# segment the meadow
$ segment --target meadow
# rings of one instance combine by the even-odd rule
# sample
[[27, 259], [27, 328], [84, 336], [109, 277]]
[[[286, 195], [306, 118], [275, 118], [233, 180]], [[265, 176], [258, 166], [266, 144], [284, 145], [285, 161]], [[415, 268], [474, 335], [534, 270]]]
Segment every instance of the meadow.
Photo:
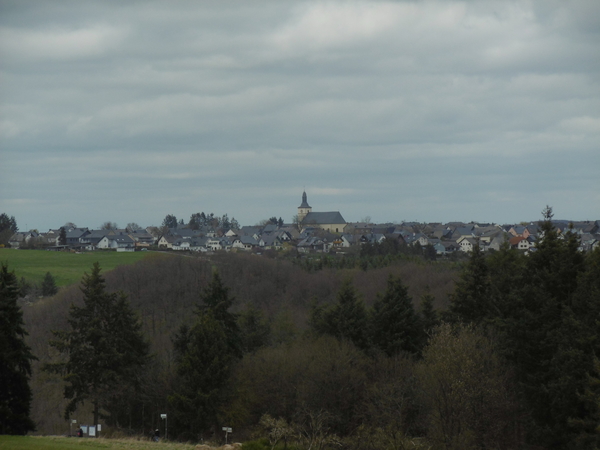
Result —
[[56, 437], [24, 436], [12, 436], [0, 435], [0, 450], [75, 450], [98, 449], [123, 450], [145, 450], [149, 449], [158, 450], [191, 450], [196, 447], [190, 444], [186, 444], [166, 442], [155, 443], [148, 440], [144, 441], [140, 441], [132, 439], [99, 439]]
[[79, 282], [85, 272], [89, 272], [95, 261], [99, 263], [104, 273], [122, 265], [129, 265], [146, 258], [157, 257], [161, 255], [153, 252], [125, 252], [103, 251], [76, 253], [64, 252], [55, 252], [43, 250], [32, 250], [0, 249], [0, 263], [7, 263], [10, 271], [14, 271], [18, 279], [24, 278], [30, 282], [41, 284], [46, 273], [50, 271], [58, 287], [63, 287]]

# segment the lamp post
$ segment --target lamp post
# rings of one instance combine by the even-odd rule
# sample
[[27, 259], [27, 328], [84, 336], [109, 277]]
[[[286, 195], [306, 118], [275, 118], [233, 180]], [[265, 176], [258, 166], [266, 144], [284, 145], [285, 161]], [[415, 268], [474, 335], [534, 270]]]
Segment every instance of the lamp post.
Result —
[[162, 418], [165, 422], [165, 440], [169, 439], [168, 438], [168, 426], [167, 414], [161, 414], [161, 420]]

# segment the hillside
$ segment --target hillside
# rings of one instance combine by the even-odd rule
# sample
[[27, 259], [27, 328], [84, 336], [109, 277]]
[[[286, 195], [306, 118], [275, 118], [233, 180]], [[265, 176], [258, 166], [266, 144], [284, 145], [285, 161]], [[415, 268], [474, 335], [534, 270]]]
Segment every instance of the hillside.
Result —
[[[155, 359], [154, 369], [164, 374], [158, 377], [168, 384], [172, 373], [172, 336], [179, 326], [191, 320], [191, 310], [198, 302], [200, 293], [210, 278], [214, 266], [235, 298], [234, 308], [238, 313], [251, 304], [259, 308], [272, 323], [276, 340], [283, 341], [291, 336], [298, 336], [306, 329], [309, 306], [312, 301], [332, 303], [343, 280], [350, 277], [368, 305], [372, 305], [377, 293], [384, 290], [389, 274], [399, 275], [409, 287], [409, 292], [417, 304], [420, 297], [427, 289], [436, 299], [436, 307], [445, 308], [449, 293], [453, 288], [456, 271], [445, 265], [404, 262], [392, 267], [367, 271], [330, 269], [309, 273], [287, 261], [265, 258], [252, 255], [226, 254], [215, 256], [211, 260], [170, 255], [160, 258], [146, 258], [131, 265], [120, 266], [105, 274], [108, 290], [121, 290], [127, 293], [130, 302], [141, 318], [145, 335], [150, 339]], [[81, 302], [81, 293], [76, 285], [63, 290], [55, 297], [24, 305], [24, 317], [30, 334], [28, 339], [34, 354], [40, 359], [34, 365], [32, 384], [34, 392], [32, 415], [40, 434], [61, 434], [65, 432], [66, 423], [63, 418], [62, 382], [54, 376], [41, 372], [40, 368], [53, 354], [47, 344], [52, 330], [65, 329], [70, 304]], [[165, 405], [166, 400], [158, 391], [154, 410], [147, 413], [156, 416]], [[152, 390], [160, 390], [167, 387], [154, 386]]]
[[25, 278], [28, 282], [40, 283], [48, 271], [55, 278], [56, 286], [63, 287], [79, 282], [84, 272], [90, 268], [97, 260], [106, 272], [122, 265], [132, 264], [143, 259], [157, 257], [158, 253], [142, 252], [125, 252], [103, 251], [79, 253], [69, 252], [54, 252], [43, 250], [24, 250], [0, 248], [0, 261], [7, 262], [9, 266], [15, 273], [18, 279]]

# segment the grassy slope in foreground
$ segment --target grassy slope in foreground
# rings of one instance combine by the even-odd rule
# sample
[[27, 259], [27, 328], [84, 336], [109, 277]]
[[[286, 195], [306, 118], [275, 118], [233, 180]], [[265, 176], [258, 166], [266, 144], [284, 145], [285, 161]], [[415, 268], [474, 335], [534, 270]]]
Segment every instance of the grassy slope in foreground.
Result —
[[60, 287], [79, 282], [85, 271], [89, 273], [94, 262], [98, 262], [104, 273], [121, 265], [132, 264], [144, 258], [158, 255], [152, 252], [126, 252], [102, 251], [78, 253], [56, 252], [41, 250], [0, 249], [0, 262], [8, 263], [9, 270], [14, 271], [18, 279], [22, 277], [31, 282], [41, 284], [46, 273], [50, 272], [55, 279], [56, 284]]
[[192, 450], [195, 446], [190, 444], [170, 443], [155, 443], [148, 441], [124, 440], [100, 439], [56, 437], [20, 436], [4, 436], [0, 435], [0, 450], [79, 450], [94, 449], [129, 450], [144, 450], [148, 449], [159, 450]]

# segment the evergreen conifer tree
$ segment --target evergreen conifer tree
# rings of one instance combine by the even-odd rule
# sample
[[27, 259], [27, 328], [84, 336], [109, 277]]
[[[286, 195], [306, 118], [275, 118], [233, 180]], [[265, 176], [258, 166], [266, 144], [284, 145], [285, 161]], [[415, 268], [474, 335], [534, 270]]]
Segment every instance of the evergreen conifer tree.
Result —
[[387, 283], [387, 288], [383, 295], [379, 295], [373, 306], [370, 318], [371, 341], [373, 345], [384, 352], [390, 357], [401, 352], [418, 353], [420, 349], [422, 340], [422, 334], [418, 316], [414, 310], [412, 299], [408, 294], [408, 290], [399, 277], [390, 276]]
[[346, 280], [339, 289], [337, 296], [337, 302], [332, 307], [325, 309], [317, 307], [313, 308], [313, 316], [312, 321], [315, 331], [351, 341], [359, 348], [364, 349], [368, 348], [368, 321], [366, 309], [364, 303], [350, 280]]
[[242, 338], [243, 347], [244, 353], [252, 353], [268, 344], [270, 339], [271, 331], [270, 323], [265, 319], [262, 313], [254, 304], [250, 304], [245, 311], [240, 314], [238, 321]]
[[456, 322], [479, 324], [490, 314], [489, 299], [490, 284], [489, 277], [489, 271], [486, 263], [485, 256], [477, 243], [473, 249], [468, 263], [462, 273], [460, 279], [456, 284], [455, 290], [450, 297], [450, 307], [445, 320]]
[[529, 433], [530, 441], [551, 448], [595, 448], [600, 441], [600, 366], [598, 362], [600, 327], [600, 266], [597, 253], [593, 252], [585, 257], [579, 250], [578, 236], [569, 231], [561, 235], [552, 222], [552, 209], [548, 206], [543, 212], [543, 221], [539, 224], [540, 236], [533, 252], [525, 257], [506, 246], [485, 260], [480, 251], [474, 251], [451, 298], [450, 317], [455, 320], [492, 327], [499, 340], [504, 357], [514, 366], [523, 398], [533, 420]]
[[201, 295], [201, 301], [197, 311], [198, 316], [203, 311], [210, 311], [215, 319], [222, 325], [226, 333], [229, 347], [233, 354], [239, 357], [242, 355], [242, 346], [240, 330], [237, 321], [237, 315], [229, 311], [235, 301], [234, 297], [229, 295], [229, 289], [223, 283], [218, 272], [214, 271], [211, 281]]
[[63, 361], [46, 365], [46, 370], [63, 375], [66, 384], [64, 392], [65, 398], [70, 400], [64, 412], [67, 419], [75, 410], [79, 404], [89, 401], [93, 404], [94, 421], [96, 425], [103, 410], [111, 414], [110, 407], [123, 392], [138, 389], [141, 371], [148, 359], [149, 345], [141, 333], [141, 324], [130, 307], [125, 295], [121, 293], [107, 293], [105, 280], [101, 273], [100, 265], [95, 262], [90, 274], [85, 273], [82, 281], [83, 307], [72, 305], [68, 320], [71, 330], [53, 331], [55, 339], [50, 343], [66, 357]]
[[[543, 211], [544, 219], [540, 226], [541, 237], [536, 246], [536, 251], [529, 256], [526, 265], [528, 280], [520, 291], [522, 306], [506, 331], [508, 355], [516, 364], [522, 385], [536, 424], [531, 439], [554, 448], [566, 448], [582, 438], [582, 433], [591, 426], [582, 424], [584, 420], [596, 416], [594, 437], [599, 436], [598, 407], [590, 408], [589, 397], [598, 399], [599, 387], [595, 384], [598, 377], [596, 361], [598, 353], [598, 324], [590, 325], [589, 315], [599, 312], [596, 305], [600, 298], [593, 298], [593, 291], [583, 294], [585, 307], [577, 304], [577, 293], [586, 289], [579, 285], [581, 275], [585, 273], [585, 259], [578, 249], [578, 240], [576, 235], [570, 231], [561, 237], [552, 222], [552, 209], [548, 207]], [[600, 277], [600, 273], [595, 272], [593, 276]]]
[[431, 332], [435, 328], [440, 324], [440, 321], [438, 313], [434, 308], [433, 304], [435, 299], [428, 291], [421, 298], [421, 308], [420, 313], [421, 319], [421, 323], [424, 335], [424, 341], [426, 341], [427, 337]]
[[219, 412], [227, 397], [226, 387], [230, 377], [233, 362], [242, 356], [242, 338], [237, 322], [237, 316], [229, 311], [235, 299], [229, 295], [229, 291], [215, 270], [211, 281], [201, 295], [201, 302], [195, 311], [195, 322], [190, 326], [185, 324], [180, 327], [173, 341], [177, 367], [178, 383], [174, 393], [168, 398], [175, 411], [179, 435], [197, 439], [200, 433], [212, 428], [215, 432], [218, 428]]
[[27, 334], [24, 327], [22, 312], [17, 303], [19, 289], [16, 276], [13, 272], [9, 272], [6, 264], [1, 264], [0, 269], [0, 434], [6, 434], [23, 435], [36, 428], [29, 416], [32, 394], [29, 385], [29, 378], [31, 374], [31, 361], [35, 358], [32, 354], [24, 339]]
[[51, 296], [55, 295], [58, 291], [58, 289], [56, 285], [54, 277], [52, 276], [50, 272], [47, 272], [42, 283], [41, 289], [42, 293], [42, 296]]
[[174, 392], [169, 398], [169, 402], [174, 411], [177, 434], [180, 438], [191, 439], [198, 439], [203, 432], [210, 430], [214, 432], [218, 431], [219, 413], [227, 397], [226, 387], [231, 373], [233, 363], [236, 358], [230, 348], [223, 323], [216, 319], [212, 311], [207, 310], [198, 312], [195, 323], [191, 327], [181, 326], [174, 339], [175, 360], [177, 367], [177, 384]]

